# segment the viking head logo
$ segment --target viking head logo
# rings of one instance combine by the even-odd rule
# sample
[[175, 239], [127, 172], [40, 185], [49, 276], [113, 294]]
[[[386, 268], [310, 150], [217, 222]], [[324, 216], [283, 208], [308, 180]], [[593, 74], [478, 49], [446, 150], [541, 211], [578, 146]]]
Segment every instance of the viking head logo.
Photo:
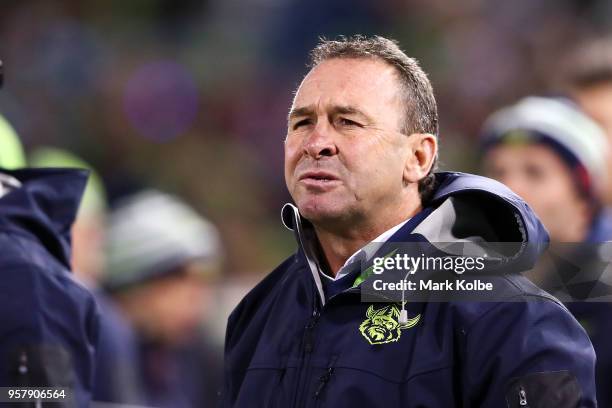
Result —
[[366, 312], [367, 317], [359, 327], [360, 332], [371, 345], [388, 343], [398, 341], [401, 335], [401, 330], [414, 327], [420, 320], [420, 314], [415, 317], [408, 319], [407, 323], [401, 324], [399, 321], [400, 311], [396, 305], [391, 304], [377, 310], [371, 304]]

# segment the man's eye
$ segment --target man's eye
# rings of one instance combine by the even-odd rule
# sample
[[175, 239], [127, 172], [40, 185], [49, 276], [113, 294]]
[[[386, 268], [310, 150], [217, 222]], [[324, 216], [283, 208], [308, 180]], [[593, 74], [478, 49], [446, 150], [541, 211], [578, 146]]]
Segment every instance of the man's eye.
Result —
[[295, 130], [303, 126], [307, 126], [308, 125], [311, 123], [310, 119], [302, 119], [293, 124], [293, 125], [292, 129]]
[[341, 126], [356, 126], [360, 127], [362, 126], [358, 123], [352, 120], [345, 118], [340, 118], [339, 117], [338, 122]]

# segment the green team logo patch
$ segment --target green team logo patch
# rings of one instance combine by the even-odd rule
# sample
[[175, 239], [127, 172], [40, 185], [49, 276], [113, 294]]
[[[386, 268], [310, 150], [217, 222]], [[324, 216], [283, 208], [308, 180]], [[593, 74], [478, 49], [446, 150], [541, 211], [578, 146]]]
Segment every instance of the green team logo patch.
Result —
[[366, 312], [367, 318], [359, 325], [359, 330], [366, 340], [372, 345], [382, 344], [396, 342], [401, 338], [401, 330], [412, 328], [420, 321], [420, 314], [412, 318], [409, 318], [407, 322], [403, 324], [399, 323], [400, 309], [394, 304], [390, 304], [379, 309], [374, 309], [374, 305], [370, 305]]

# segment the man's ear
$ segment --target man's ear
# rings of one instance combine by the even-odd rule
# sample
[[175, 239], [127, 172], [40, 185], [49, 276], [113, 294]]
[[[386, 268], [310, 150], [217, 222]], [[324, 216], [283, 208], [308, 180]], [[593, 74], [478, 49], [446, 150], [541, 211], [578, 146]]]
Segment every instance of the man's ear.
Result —
[[416, 183], [427, 175], [433, 165], [438, 149], [437, 139], [434, 135], [425, 133], [417, 133], [409, 135], [410, 154], [406, 161], [403, 176], [405, 184]]

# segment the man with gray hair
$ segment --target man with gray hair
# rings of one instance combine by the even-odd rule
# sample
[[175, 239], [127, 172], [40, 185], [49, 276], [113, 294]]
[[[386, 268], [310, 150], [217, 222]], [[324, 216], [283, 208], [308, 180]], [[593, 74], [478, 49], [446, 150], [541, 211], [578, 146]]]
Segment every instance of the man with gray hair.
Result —
[[147, 189], [120, 200], [110, 215], [107, 233], [107, 268], [103, 282], [116, 304], [135, 330], [137, 346], [136, 355], [136, 374], [143, 398], [147, 406], [163, 408], [200, 407], [210, 406], [215, 400], [221, 373], [220, 355], [210, 337], [201, 326], [204, 320], [204, 311], [210, 308], [215, 299], [211, 295], [215, 280], [221, 272], [222, 246], [217, 228], [178, 197], [152, 189]]
[[[594, 352], [585, 332], [560, 303], [518, 273], [534, 264], [549, 237], [538, 219], [522, 200], [499, 182], [465, 173], [433, 172], [438, 153], [438, 124], [436, 103], [429, 80], [416, 61], [406, 56], [392, 40], [359, 36], [332, 41], [322, 40], [312, 53], [312, 67], [298, 88], [289, 114], [285, 150], [285, 181], [295, 204], [286, 204], [282, 212], [283, 223], [294, 232], [299, 248], [246, 296], [229, 317], [225, 348], [225, 379], [221, 405], [225, 407], [552, 407], [595, 407]], [[377, 261], [394, 255], [422, 256], [400, 243], [417, 243], [423, 248], [445, 242], [469, 242], [482, 243], [515, 242], [514, 251], [496, 254], [496, 266], [503, 265], [504, 274], [476, 276], [495, 287], [488, 301], [425, 301], [408, 292], [405, 302], [385, 294], [371, 295], [380, 276], [372, 272]], [[441, 245], [435, 247], [450, 259], [460, 258]], [[418, 269], [415, 276], [422, 280], [429, 273]], [[466, 272], [464, 279], [475, 279]]]

